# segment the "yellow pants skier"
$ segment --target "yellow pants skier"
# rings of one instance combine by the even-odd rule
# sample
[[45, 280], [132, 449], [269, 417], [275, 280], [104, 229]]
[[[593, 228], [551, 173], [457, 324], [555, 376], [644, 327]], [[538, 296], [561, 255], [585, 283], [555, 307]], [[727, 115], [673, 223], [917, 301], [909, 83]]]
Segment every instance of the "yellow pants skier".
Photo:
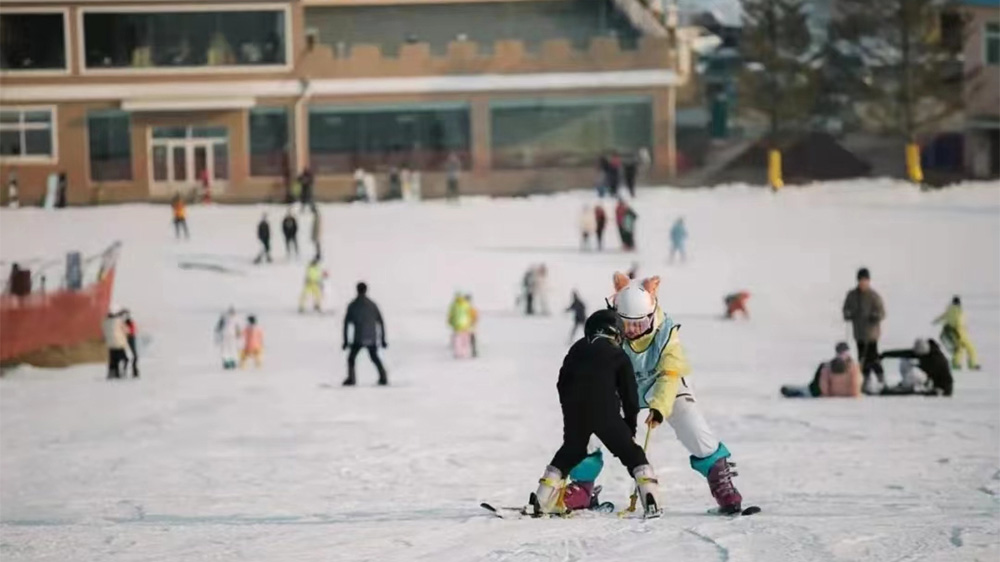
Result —
[[952, 348], [952, 367], [960, 370], [963, 357], [968, 354], [967, 363], [968, 368], [975, 370], [980, 368], [976, 351], [968, 332], [960, 298], [955, 296], [945, 312], [934, 320], [934, 324], [943, 323], [941, 339], [947, 346]]
[[312, 300], [314, 310], [319, 311], [321, 310], [322, 298], [323, 294], [322, 287], [319, 283], [306, 283], [303, 288], [300, 298], [299, 307], [300, 312], [304, 311], [306, 306], [307, 301]]

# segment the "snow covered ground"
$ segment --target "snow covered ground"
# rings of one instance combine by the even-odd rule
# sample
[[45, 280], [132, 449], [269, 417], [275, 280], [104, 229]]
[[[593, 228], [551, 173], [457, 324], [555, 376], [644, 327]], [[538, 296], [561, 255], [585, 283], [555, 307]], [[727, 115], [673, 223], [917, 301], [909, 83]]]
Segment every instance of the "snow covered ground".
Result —
[[[305, 261], [254, 267], [256, 221], [266, 208], [276, 233], [280, 207], [211, 207], [190, 209], [191, 242], [174, 242], [167, 207], [140, 205], [47, 212], [31, 209], [0, 213], [0, 259], [54, 256], [65, 250], [99, 251], [115, 238], [125, 241], [115, 298], [151, 337], [141, 381], [106, 382], [99, 364], [55, 371], [21, 368], [0, 379], [0, 556], [5, 562], [127, 560], [368, 560], [895, 561], [998, 560], [1000, 549], [1000, 192], [995, 183], [924, 194], [900, 184], [870, 181], [772, 193], [759, 189], [645, 190], [638, 197], [638, 254], [577, 252], [576, 223], [587, 194], [445, 203], [324, 206], [326, 265], [331, 273], [334, 314], [300, 317], [295, 311]], [[627, 269], [635, 258], [643, 275], [662, 275], [661, 302], [683, 327], [702, 409], [741, 467], [737, 482], [747, 501], [765, 509], [759, 516], [732, 520], [707, 516], [712, 499], [667, 426], [655, 433], [650, 456], [660, 473], [667, 514], [655, 522], [588, 515], [568, 520], [500, 520], [486, 516], [477, 503], [522, 504], [559, 444], [561, 431], [555, 381], [567, 341], [569, 292], [576, 287], [593, 309], [610, 293], [611, 272]], [[882, 347], [909, 346], [916, 336], [937, 336], [931, 322], [955, 292], [962, 295], [984, 370], [959, 373], [952, 399], [786, 400], [777, 395], [782, 383], [804, 383], [845, 332], [839, 308], [861, 265], [868, 266], [888, 308]], [[387, 320], [391, 388], [378, 388], [367, 357], [359, 358], [359, 388], [341, 389], [345, 366], [340, 344], [341, 313], [358, 279], [364, 279]], [[265, 333], [265, 364], [260, 370], [222, 372], [211, 336], [218, 313], [229, 304], [258, 315]], [[457, 289], [472, 292], [481, 311], [480, 360], [451, 360], [444, 311]], [[525, 318], [513, 312], [515, 290], [527, 265], [548, 263], [552, 317]], [[692, 234], [687, 265], [667, 265], [667, 229], [678, 214], [686, 216]], [[738, 288], [751, 291], [751, 321], [721, 322], [722, 296]], [[630, 481], [611, 457], [602, 476], [607, 501], [626, 503]], [[179, 268], [180, 262], [223, 265], [230, 273]]]

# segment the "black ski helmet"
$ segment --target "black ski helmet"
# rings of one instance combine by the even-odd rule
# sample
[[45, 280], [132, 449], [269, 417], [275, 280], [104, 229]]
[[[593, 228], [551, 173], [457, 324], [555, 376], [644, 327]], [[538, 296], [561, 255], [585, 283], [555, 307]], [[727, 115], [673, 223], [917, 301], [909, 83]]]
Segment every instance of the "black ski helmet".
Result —
[[588, 317], [584, 326], [584, 334], [587, 339], [591, 340], [596, 336], [605, 336], [614, 338], [617, 342], [621, 342], [623, 337], [624, 329], [621, 319], [615, 311], [610, 309], [604, 309], [596, 311]]

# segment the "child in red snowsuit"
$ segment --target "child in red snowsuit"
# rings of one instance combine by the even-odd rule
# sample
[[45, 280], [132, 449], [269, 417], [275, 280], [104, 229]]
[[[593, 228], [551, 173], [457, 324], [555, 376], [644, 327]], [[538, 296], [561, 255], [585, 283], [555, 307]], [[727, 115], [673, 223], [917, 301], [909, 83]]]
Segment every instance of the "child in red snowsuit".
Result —
[[740, 292], [727, 295], [725, 299], [726, 310], [725, 319], [733, 319], [737, 312], [742, 312], [745, 318], [749, 320], [749, 314], [746, 307], [746, 303], [750, 296], [748, 292], [744, 291], [740, 291]]

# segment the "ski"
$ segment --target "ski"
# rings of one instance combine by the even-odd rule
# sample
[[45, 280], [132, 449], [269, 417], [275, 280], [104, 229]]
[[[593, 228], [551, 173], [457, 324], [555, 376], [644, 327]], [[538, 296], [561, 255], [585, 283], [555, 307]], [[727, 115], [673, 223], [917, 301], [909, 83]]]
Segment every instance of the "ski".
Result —
[[730, 517], [750, 516], [762, 512], [761, 508], [755, 505], [753, 506], [749, 506], [738, 512], [728, 513], [720, 511], [719, 508], [715, 508], [707, 510], [707, 514], [712, 515]]
[[564, 514], [551, 514], [535, 515], [532, 511], [530, 505], [518, 507], [512, 506], [495, 506], [487, 502], [482, 502], [479, 506], [495, 516], [502, 519], [519, 519], [528, 517], [533, 518], [569, 518], [574, 516], [579, 513], [593, 512], [603, 514], [610, 514], [615, 512], [615, 505], [611, 502], [603, 502], [587, 509], [571, 511]]

